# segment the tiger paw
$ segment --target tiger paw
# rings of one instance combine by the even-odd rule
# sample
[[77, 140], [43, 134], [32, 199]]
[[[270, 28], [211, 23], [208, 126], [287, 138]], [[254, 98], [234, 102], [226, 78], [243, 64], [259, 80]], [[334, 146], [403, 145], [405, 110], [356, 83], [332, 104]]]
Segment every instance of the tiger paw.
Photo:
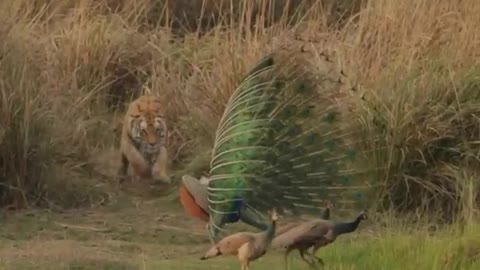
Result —
[[118, 174], [115, 178], [117, 183], [122, 184], [127, 180], [128, 180], [128, 176], [126, 175]]
[[158, 176], [160, 177], [153, 178], [153, 184], [159, 184], [166, 185], [164, 184], [168, 185], [172, 183], [171, 177], [167, 175], [162, 175], [164, 176]]

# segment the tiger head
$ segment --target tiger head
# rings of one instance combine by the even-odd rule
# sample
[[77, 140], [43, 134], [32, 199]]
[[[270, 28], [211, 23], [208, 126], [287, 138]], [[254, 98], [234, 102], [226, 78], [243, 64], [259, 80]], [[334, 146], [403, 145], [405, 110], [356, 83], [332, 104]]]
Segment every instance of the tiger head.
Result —
[[156, 98], [147, 96], [140, 99], [137, 103], [132, 106], [129, 116], [130, 116], [130, 131], [132, 138], [137, 144], [141, 152], [145, 154], [156, 154], [165, 143], [167, 132], [167, 128], [164, 115], [160, 112], [161, 104]]

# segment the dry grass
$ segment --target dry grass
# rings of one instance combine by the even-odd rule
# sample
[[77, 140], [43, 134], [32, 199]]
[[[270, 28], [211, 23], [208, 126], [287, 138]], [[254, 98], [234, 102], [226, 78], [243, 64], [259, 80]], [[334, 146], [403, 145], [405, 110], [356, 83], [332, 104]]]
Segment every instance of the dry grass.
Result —
[[[2, 204], [18, 207], [33, 205], [48, 205], [75, 206], [87, 203], [92, 204], [103, 194], [110, 192], [111, 175], [102, 175], [99, 171], [111, 166], [112, 160], [98, 161], [98, 156], [116, 144], [117, 113], [121, 113], [126, 102], [147, 87], [164, 99], [172, 129], [171, 142], [173, 165], [178, 172], [200, 173], [206, 169], [215, 129], [226, 102], [239, 80], [258, 59], [277, 45], [286, 42], [292, 29], [287, 23], [291, 17], [282, 16], [272, 23], [270, 1], [238, 1], [239, 5], [231, 15], [219, 13], [219, 24], [198, 35], [199, 31], [185, 34], [182, 40], [174, 39], [171, 14], [161, 6], [162, 1], [117, 1], [115, 6], [98, 1], [51, 1], [9, 0], [0, 2], [0, 98], [0, 199]], [[475, 0], [452, 1], [446, 0], [416, 0], [398, 1], [380, 0], [367, 2], [354, 17], [334, 29], [324, 6], [310, 1], [303, 20], [295, 29], [299, 35], [336, 55], [343, 69], [359, 87], [349, 99], [357, 116], [377, 140], [365, 141], [365, 148], [375, 149], [368, 162], [383, 170], [372, 177], [386, 188], [382, 194], [381, 207], [392, 207], [407, 211], [431, 209], [440, 209], [443, 216], [451, 218], [457, 214], [470, 219], [479, 203], [478, 165], [480, 128], [480, 71], [479, 67], [480, 37], [480, 4]], [[345, 5], [359, 9], [358, 1], [345, 1]], [[358, 121], [347, 122], [354, 129]], [[180, 14], [176, 5], [173, 13]]]

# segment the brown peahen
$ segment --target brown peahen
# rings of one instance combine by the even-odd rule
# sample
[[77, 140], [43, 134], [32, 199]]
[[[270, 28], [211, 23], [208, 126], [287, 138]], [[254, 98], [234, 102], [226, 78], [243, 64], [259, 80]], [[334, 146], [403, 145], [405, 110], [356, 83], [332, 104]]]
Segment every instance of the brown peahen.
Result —
[[[289, 253], [295, 249], [297, 249], [298, 250], [302, 260], [306, 262], [307, 264], [311, 266], [313, 265], [312, 261], [306, 260], [308, 259], [304, 257], [306, 252], [308, 253], [308, 248], [310, 247], [292, 245], [292, 248], [290, 249], [287, 248], [285, 251], [285, 263], [287, 268], [287, 263], [288, 253]], [[286, 224], [279, 227], [276, 231], [275, 237], [277, 237], [282, 234], [287, 233], [294, 228], [299, 226], [303, 223], [305, 223], [305, 221], [293, 221], [295, 222], [290, 222]], [[330, 201], [326, 201], [326, 207], [324, 211], [322, 213], [320, 217], [321, 219], [328, 220], [330, 217], [330, 212], [334, 207], [334, 206]], [[310, 253], [308, 255], [311, 257]], [[313, 247], [313, 242], [312, 245]]]
[[212, 246], [201, 258], [202, 261], [210, 258], [219, 256], [224, 254], [229, 255], [236, 255], [241, 265], [241, 270], [248, 270], [250, 262], [259, 258], [266, 254], [268, 249], [275, 234], [276, 226], [278, 215], [275, 209], [273, 209], [271, 215], [271, 222], [266, 230], [258, 233], [240, 232], [227, 236], [217, 243]]
[[[295, 227], [304, 222], [305, 221], [298, 220], [300, 221], [295, 221], [287, 223], [277, 228], [275, 236], [277, 236]], [[328, 220], [330, 217], [330, 213], [334, 206], [331, 202], [327, 200], [326, 202], [326, 206], [323, 212], [321, 213], [320, 218], [323, 219]]]
[[[303, 254], [307, 254], [313, 261], [308, 261], [302, 256], [302, 258], [312, 267], [316, 261], [323, 265], [325, 263], [318, 257], [314, 255], [318, 249], [335, 241], [338, 236], [346, 233], [350, 233], [356, 230], [361, 221], [368, 218], [365, 212], [361, 212], [353, 222], [335, 222], [322, 219], [316, 219], [304, 222], [293, 228], [275, 237], [272, 242], [272, 248], [277, 249], [285, 249], [284, 257], [286, 267], [289, 253], [293, 250], [298, 249]], [[307, 251], [310, 247], [313, 247], [312, 253]]]

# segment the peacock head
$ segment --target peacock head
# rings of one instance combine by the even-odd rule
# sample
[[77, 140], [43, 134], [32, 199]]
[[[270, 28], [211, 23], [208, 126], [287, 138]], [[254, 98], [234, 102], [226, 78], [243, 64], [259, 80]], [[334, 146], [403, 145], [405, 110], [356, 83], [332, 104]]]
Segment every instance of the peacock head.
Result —
[[196, 183], [198, 182], [202, 185], [208, 186], [209, 179], [203, 176], [199, 179], [190, 175], [186, 174], [182, 176], [182, 182]]
[[205, 177], [206, 176], [201, 176], [201, 178], [199, 180], [202, 185], [208, 185], [209, 181], [209, 178]]
[[325, 200], [326, 206], [326, 208], [331, 209], [335, 209], [335, 205], [330, 201], [329, 200]]
[[272, 221], [277, 221], [280, 217], [278, 213], [277, 212], [276, 208], [273, 208], [271, 211], [271, 217]]

